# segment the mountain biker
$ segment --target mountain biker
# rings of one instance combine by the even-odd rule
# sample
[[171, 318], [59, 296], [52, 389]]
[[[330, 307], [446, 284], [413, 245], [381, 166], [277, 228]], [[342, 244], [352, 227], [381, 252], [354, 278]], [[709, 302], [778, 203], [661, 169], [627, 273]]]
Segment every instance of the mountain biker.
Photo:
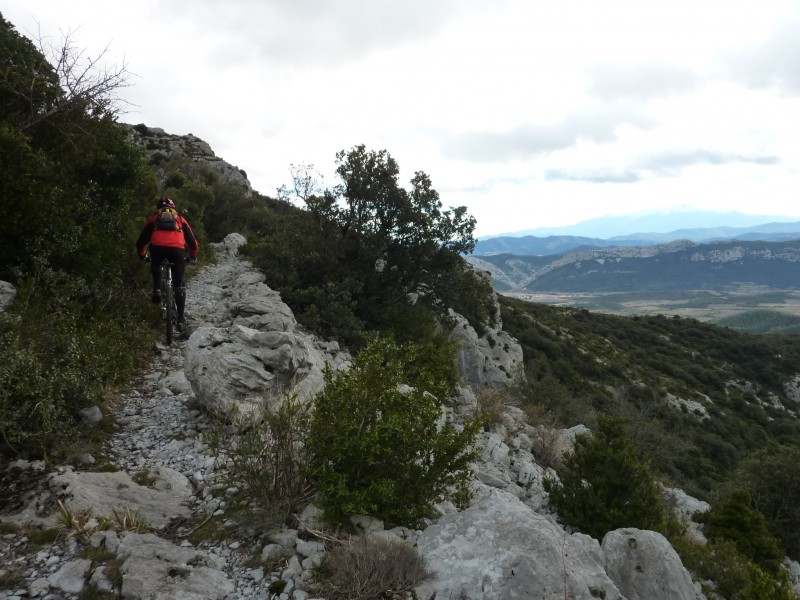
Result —
[[[177, 329], [182, 332], [185, 327], [184, 315], [186, 296], [184, 277], [186, 259], [186, 249], [188, 248], [190, 261], [196, 260], [199, 249], [197, 240], [187, 220], [177, 213], [175, 204], [171, 198], [163, 196], [157, 201], [156, 207], [158, 212], [149, 218], [136, 242], [136, 248], [139, 258], [145, 260], [149, 243], [153, 284], [152, 302], [157, 305], [161, 300], [160, 283], [160, 266], [165, 258], [173, 264], [171, 268], [177, 309]], [[172, 225], [162, 225], [164, 213], [173, 219]]]

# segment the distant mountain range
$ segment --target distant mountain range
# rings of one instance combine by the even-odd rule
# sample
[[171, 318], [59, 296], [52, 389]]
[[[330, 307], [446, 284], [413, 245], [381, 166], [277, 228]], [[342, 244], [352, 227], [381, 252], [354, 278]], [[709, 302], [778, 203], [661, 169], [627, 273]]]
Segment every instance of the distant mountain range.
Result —
[[[723, 212], [680, 209], [675, 210], [645, 213], [634, 215], [608, 216], [587, 220], [568, 226], [530, 229], [495, 235], [490, 237], [518, 237], [529, 235], [540, 237], [557, 236], [574, 236], [604, 239], [635, 236], [639, 232], [653, 232], [666, 235], [682, 230], [730, 228], [754, 228], [766, 223], [777, 223], [794, 222], [798, 218], [781, 215], [751, 215], [733, 211]], [[489, 235], [481, 238], [488, 239]]]
[[476, 267], [492, 273], [495, 289], [499, 291], [529, 291], [579, 293], [603, 293], [633, 291], [647, 291], [666, 292], [678, 290], [730, 290], [746, 286], [758, 286], [786, 290], [800, 290], [800, 239], [779, 242], [740, 240], [729, 240], [700, 243], [684, 240], [655, 245], [584, 249], [550, 256], [518, 255], [507, 253], [468, 258]]
[[722, 226], [687, 228], [664, 232], [633, 233], [606, 238], [602, 238], [563, 234], [540, 237], [532, 235], [491, 237], [477, 241], [474, 256], [483, 256], [506, 253], [518, 255], [533, 256], [555, 255], [578, 249], [603, 248], [618, 246], [644, 246], [667, 243], [678, 240], [687, 240], [702, 243], [724, 240], [763, 241], [779, 242], [800, 238], [800, 222], [769, 222], [745, 227]]

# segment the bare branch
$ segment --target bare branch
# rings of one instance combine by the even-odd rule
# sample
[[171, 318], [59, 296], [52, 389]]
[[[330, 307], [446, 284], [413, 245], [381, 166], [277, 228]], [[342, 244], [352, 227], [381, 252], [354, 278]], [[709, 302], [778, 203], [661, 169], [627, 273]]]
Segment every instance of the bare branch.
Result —
[[[15, 70], [28, 73], [25, 78], [11, 77], [9, 72], [0, 72], [0, 84], [4, 84], [14, 95], [23, 99], [30, 107], [27, 117], [18, 127], [23, 131], [60, 114], [75, 113], [113, 119], [124, 112], [124, 108], [131, 104], [118, 96], [119, 89], [132, 85], [130, 80], [133, 75], [124, 61], [121, 66], [109, 67], [102, 63], [109, 51], [110, 45], [94, 57], [75, 44], [74, 38], [76, 31], [61, 32], [61, 40], [55, 44], [43, 36], [40, 29], [35, 44], [39, 52], [52, 67], [60, 88], [49, 98], [42, 95], [42, 90], [48, 88], [48, 79], [52, 79], [52, 75], [42, 62], [14, 65]], [[50, 81], [50, 90], [54, 87]]]

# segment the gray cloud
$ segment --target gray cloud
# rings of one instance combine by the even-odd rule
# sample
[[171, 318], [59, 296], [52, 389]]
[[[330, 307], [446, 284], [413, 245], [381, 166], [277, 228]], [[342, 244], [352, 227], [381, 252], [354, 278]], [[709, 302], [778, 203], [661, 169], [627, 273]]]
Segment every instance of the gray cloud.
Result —
[[433, 3], [428, 0], [340, 0], [335, 3], [325, 0], [228, 0], [225, 5], [209, 0], [173, 0], [164, 7], [200, 32], [206, 32], [205, 43], [215, 44], [215, 31], [237, 32], [236, 40], [231, 44], [229, 36], [219, 37], [212, 59], [221, 62], [239, 63], [257, 58], [265, 58], [286, 65], [333, 65], [366, 55], [378, 49], [431, 38], [450, 23], [472, 12], [485, 9], [479, 0], [441, 0]]
[[640, 176], [632, 170], [626, 170], [617, 172], [609, 170], [576, 170], [550, 169], [545, 172], [545, 179], [549, 181], [578, 181], [592, 183], [634, 183], [640, 180]]
[[750, 156], [722, 153], [699, 149], [694, 151], [678, 153], [666, 153], [644, 156], [636, 160], [628, 167], [620, 171], [611, 169], [551, 169], [545, 172], [546, 180], [579, 181], [593, 183], [634, 183], [641, 180], [647, 176], [676, 176], [685, 168], [697, 165], [725, 165], [738, 163], [770, 166], [781, 163], [777, 156]]
[[633, 168], [638, 171], [647, 171], [654, 174], [665, 175], [673, 175], [685, 168], [697, 165], [724, 165], [736, 163], [767, 165], [779, 164], [780, 160], [777, 156], [749, 156], [717, 152], [700, 149], [690, 152], [670, 153], [665, 153], [643, 157], [635, 162]]
[[726, 57], [724, 67], [730, 76], [756, 89], [775, 87], [794, 93], [800, 92], [800, 34], [800, 7], [795, 3], [792, 7], [793, 13], [786, 18], [782, 27], [760, 45], [743, 50]]
[[595, 96], [606, 99], [631, 98], [645, 100], [693, 90], [699, 84], [697, 75], [685, 69], [663, 65], [659, 66], [633, 65], [628, 66], [608, 65], [595, 66], [589, 71], [593, 81], [588, 88], [588, 92]]
[[596, 110], [590, 110], [570, 115], [560, 123], [553, 125], [523, 125], [507, 132], [469, 132], [452, 136], [443, 143], [443, 151], [448, 157], [479, 162], [500, 162], [513, 159], [524, 159], [571, 147], [581, 138], [600, 143], [610, 142], [616, 139], [616, 128], [623, 124], [630, 124], [645, 128], [650, 126], [652, 122], [635, 108], [618, 105], [609, 105]]

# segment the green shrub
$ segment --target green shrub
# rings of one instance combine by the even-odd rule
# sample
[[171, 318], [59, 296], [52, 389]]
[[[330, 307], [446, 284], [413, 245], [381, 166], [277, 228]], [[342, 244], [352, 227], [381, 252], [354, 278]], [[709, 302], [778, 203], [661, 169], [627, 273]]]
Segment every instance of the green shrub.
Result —
[[712, 506], [710, 511], [696, 518], [704, 524], [704, 533], [711, 540], [725, 539], [734, 543], [740, 553], [760, 567], [774, 573], [779, 570], [785, 554], [774, 537], [768, 530], [765, 517], [752, 507], [750, 493], [743, 489], [737, 489], [722, 501]]
[[412, 546], [402, 541], [395, 541], [374, 537], [366, 538], [356, 537], [336, 546], [325, 554], [319, 566], [314, 569], [314, 591], [330, 600], [381, 600], [385, 598], [401, 597], [404, 592], [410, 590], [429, 574], [423, 560]]
[[[732, 541], [722, 539], [704, 544], [698, 544], [685, 537], [681, 539], [670, 538], [685, 567], [700, 579], [713, 582], [713, 588], [718, 596], [730, 600], [791, 600], [795, 598], [787, 571], [781, 569], [776, 572], [764, 570], [743, 556]], [[707, 597], [713, 597], [707, 593]]]
[[768, 528], [781, 543], [790, 557], [796, 560], [800, 559], [800, 504], [797, 500], [800, 495], [800, 448], [781, 447], [774, 451], [764, 451], [753, 456], [742, 464], [739, 474], [739, 481], [750, 493], [754, 505], [765, 517]]
[[475, 422], [467, 423], [460, 432], [453, 424], [436, 425], [442, 410], [442, 400], [450, 391], [442, 372], [453, 368], [453, 356], [436, 358], [412, 344], [398, 345], [390, 338], [380, 338], [372, 342], [357, 355], [350, 370], [334, 376], [329, 369], [326, 373], [326, 385], [314, 401], [314, 410], [307, 442], [312, 455], [311, 473], [322, 496], [321, 506], [332, 521], [342, 522], [353, 514], [369, 514], [394, 524], [414, 524], [425, 515], [430, 506], [449, 495], [462, 505], [468, 498], [468, 485], [471, 475], [469, 464], [474, 455], [472, 447], [479, 427]]
[[641, 460], [635, 447], [625, 434], [626, 420], [601, 414], [598, 418], [598, 431], [592, 436], [583, 435], [576, 438], [575, 451], [565, 457], [559, 473], [560, 481], [547, 478], [543, 481], [545, 489], [549, 493], [550, 501], [564, 521], [597, 539], [601, 539], [609, 531], [623, 527], [634, 527], [643, 529], [660, 530], [664, 524], [664, 509], [657, 484], [646, 462]]

